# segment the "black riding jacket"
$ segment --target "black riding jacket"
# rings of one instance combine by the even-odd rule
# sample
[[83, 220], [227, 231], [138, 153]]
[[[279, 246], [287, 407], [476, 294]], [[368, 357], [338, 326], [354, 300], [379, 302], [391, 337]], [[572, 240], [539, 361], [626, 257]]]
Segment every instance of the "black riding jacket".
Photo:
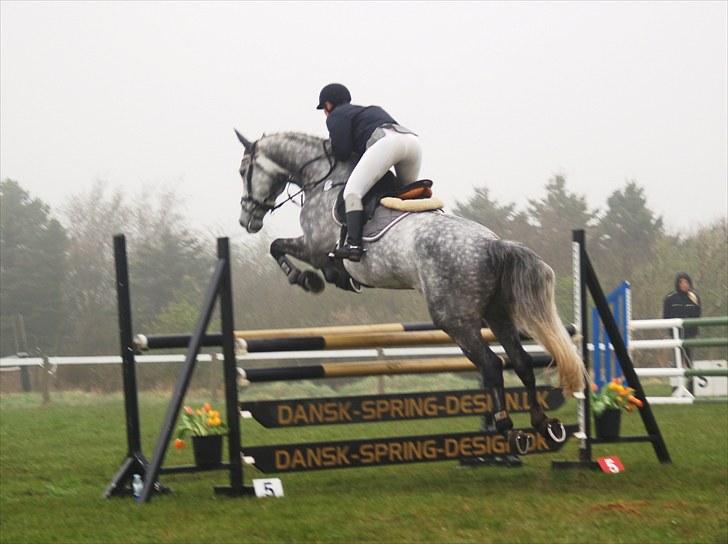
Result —
[[398, 124], [385, 110], [378, 106], [370, 106], [366, 107], [350, 104], [343, 104], [336, 107], [329, 115], [326, 122], [330, 137], [334, 154], [337, 160], [344, 161], [348, 160], [354, 152], [360, 155], [366, 151], [366, 144], [375, 129], [384, 124]]
[[[681, 273], [677, 275], [675, 282], [675, 290], [666, 296], [663, 303], [663, 318], [696, 318], [701, 316], [701, 301], [696, 292], [692, 290], [692, 281], [689, 275], [685, 273]], [[684, 327], [684, 336], [687, 338], [696, 337], [698, 331], [696, 327]], [[688, 293], [684, 292], [679, 289], [679, 280], [685, 278], [691, 287]]]

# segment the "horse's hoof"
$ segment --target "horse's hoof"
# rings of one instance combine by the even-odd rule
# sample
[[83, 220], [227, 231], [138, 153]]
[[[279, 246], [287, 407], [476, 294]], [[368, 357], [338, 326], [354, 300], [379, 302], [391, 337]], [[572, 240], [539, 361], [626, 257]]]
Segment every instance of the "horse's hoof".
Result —
[[511, 419], [506, 411], [502, 411], [492, 415], [495, 422], [495, 430], [500, 433], [504, 434], [510, 431], [514, 427], [513, 423]]
[[473, 468], [486, 466], [490, 466], [510, 468], [518, 468], [523, 466], [523, 461], [516, 455], [509, 454], [502, 456], [499, 455], [493, 456], [461, 458], [459, 463], [461, 467], [469, 467]]
[[517, 468], [523, 466], [523, 462], [518, 455], [509, 454], [504, 456], [496, 456], [494, 459], [494, 463], [496, 466], [500, 466], [508, 468]]
[[325, 283], [321, 278], [316, 272], [309, 270], [305, 270], [301, 275], [300, 284], [306, 292], [310, 292], [315, 294], [319, 293], [323, 291], [325, 287]]
[[513, 431], [509, 433], [508, 438], [509, 446], [512, 454], [521, 455], [526, 455], [533, 444], [533, 439], [531, 435], [520, 430], [518, 431]]
[[541, 423], [538, 428], [540, 434], [550, 442], [556, 444], [562, 444], [567, 438], [567, 433], [565, 427], [558, 419], [548, 418]]
[[287, 272], [287, 279], [290, 285], [301, 285], [303, 288], [303, 277], [301, 271], [297, 269], [292, 269]]

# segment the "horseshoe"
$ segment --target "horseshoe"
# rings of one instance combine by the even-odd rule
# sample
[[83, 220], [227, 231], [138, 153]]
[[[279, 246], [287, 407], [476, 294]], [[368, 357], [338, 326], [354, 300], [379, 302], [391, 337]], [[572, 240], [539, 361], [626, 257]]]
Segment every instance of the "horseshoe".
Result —
[[[519, 431], [518, 433], [512, 433], [509, 441], [519, 455], [526, 455], [533, 444], [533, 438], [531, 435]], [[525, 437], [525, 445], [522, 443]]]
[[[562, 443], [566, 440], [567, 436], [566, 430], [564, 426], [561, 422], [556, 421], [548, 422], [546, 429], [549, 436], [555, 443]], [[558, 426], [561, 431], [560, 436], [556, 436], [551, 428]]]

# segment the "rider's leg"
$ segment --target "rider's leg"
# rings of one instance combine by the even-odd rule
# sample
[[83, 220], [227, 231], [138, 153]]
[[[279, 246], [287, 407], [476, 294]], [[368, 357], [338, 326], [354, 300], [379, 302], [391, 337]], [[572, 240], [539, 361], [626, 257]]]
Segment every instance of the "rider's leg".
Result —
[[334, 255], [339, 258], [346, 259], [356, 262], [360, 261], [364, 251], [362, 238], [363, 236], [363, 227], [365, 220], [365, 212], [363, 211], [362, 196], [355, 194], [345, 195], [346, 218], [347, 232], [346, 240], [343, 246], [335, 250]]
[[408, 146], [408, 135], [401, 134], [391, 131], [386, 131], [386, 135], [370, 146], [361, 157], [351, 174], [344, 189], [344, 195], [348, 213], [351, 199], [355, 196], [360, 201], [374, 185], [392, 167], [405, 159]]
[[404, 154], [404, 158], [394, 165], [397, 178], [401, 185], [406, 185], [414, 182], [418, 180], [422, 157], [422, 153], [418, 137], [411, 134], [403, 134], [402, 137], [406, 144], [406, 149]]
[[362, 200], [367, 193], [382, 176], [394, 165], [401, 161], [405, 155], [407, 148], [407, 142], [401, 136], [408, 136], [388, 131], [387, 135], [376, 142], [367, 149], [360, 159], [349, 178], [344, 189], [344, 197], [346, 210], [347, 238], [344, 246], [335, 251], [335, 256], [354, 261], [359, 261], [363, 253], [362, 240], [363, 225], [365, 221]]

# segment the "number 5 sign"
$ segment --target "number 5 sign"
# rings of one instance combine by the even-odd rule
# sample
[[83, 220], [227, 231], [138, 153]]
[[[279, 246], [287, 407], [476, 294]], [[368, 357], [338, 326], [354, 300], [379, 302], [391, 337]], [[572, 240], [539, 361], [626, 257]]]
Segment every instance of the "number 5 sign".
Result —
[[624, 471], [624, 467], [620, 460], [618, 456], [607, 456], [605, 457], [599, 457], [597, 461], [602, 471], [609, 474], [615, 474], [620, 473]]
[[255, 493], [257, 498], [278, 497], [283, 497], [284, 495], [281, 479], [275, 478], [271, 478], [269, 479], [253, 479], [252, 481]]

